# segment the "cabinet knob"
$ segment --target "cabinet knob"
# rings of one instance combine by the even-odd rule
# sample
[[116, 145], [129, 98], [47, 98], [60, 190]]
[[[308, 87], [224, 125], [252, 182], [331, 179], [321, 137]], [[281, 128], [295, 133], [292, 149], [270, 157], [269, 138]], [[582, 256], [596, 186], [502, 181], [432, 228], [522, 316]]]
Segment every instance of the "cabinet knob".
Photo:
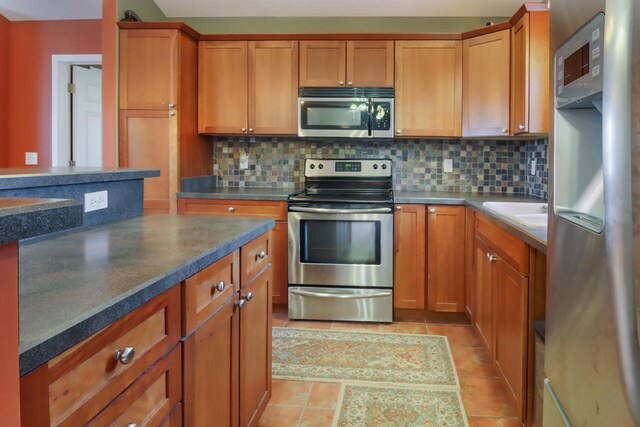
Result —
[[352, 81], [348, 81], [347, 84], [349, 86], [353, 86], [353, 82]]
[[401, 206], [397, 206], [394, 208], [398, 211], [399, 211], [403, 208]]
[[169, 103], [168, 106], [168, 108], [175, 108], [175, 104], [173, 103]]
[[495, 262], [497, 260], [497, 256], [493, 255], [489, 253], [487, 253], [486, 256], [489, 262]]
[[224, 282], [225, 281], [220, 281], [215, 285], [215, 289], [220, 292], [222, 292], [224, 291], [226, 286]]
[[339, 85], [342, 86], [344, 85], [344, 81], [340, 80], [342, 81], [339, 81]]
[[249, 128], [249, 132], [251, 133], [255, 130], [253, 128]]
[[240, 299], [239, 301], [235, 302], [235, 305], [240, 309], [241, 309], [245, 306], [246, 302], [244, 299]]
[[130, 423], [126, 424], [126, 427], [137, 427], [137, 424], [135, 423]]
[[242, 129], [241, 127], [241, 132], [244, 132], [242, 133], [246, 132], [246, 128], [244, 126]]
[[228, 212], [233, 213], [235, 210], [235, 208], [233, 207], [229, 207], [228, 210]]
[[266, 254], [265, 251], [261, 250], [257, 255], [258, 258], [262, 259], [266, 258]]
[[435, 214], [436, 213], [436, 209], [434, 208], [430, 208], [430, 212], [431, 214]]
[[173, 111], [171, 111], [167, 114], [171, 117], [175, 116], [176, 113]]
[[252, 300], [253, 296], [252, 292], [250, 292], [248, 293], [244, 295], [243, 294], [243, 299], [247, 301], [247, 302]]
[[519, 124], [521, 125], [518, 125], [519, 130], [523, 130], [525, 129], [525, 125], [523, 124]]
[[402, 132], [402, 130], [401, 129], [397, 129], [396, 132], [396, 134], [400, 135]]
[[503, 134], [507, 134], [508, 133], [508, 129], [506, 128], [502, 128], [501, 131]]
[[125, 347], [124, 349], [118, 350], [114, 353], [114, 359], [120, 363], [124, 365], [126, 365], [132, 362], [134, 358], [135, 354], [135, 350], [134, 347]]

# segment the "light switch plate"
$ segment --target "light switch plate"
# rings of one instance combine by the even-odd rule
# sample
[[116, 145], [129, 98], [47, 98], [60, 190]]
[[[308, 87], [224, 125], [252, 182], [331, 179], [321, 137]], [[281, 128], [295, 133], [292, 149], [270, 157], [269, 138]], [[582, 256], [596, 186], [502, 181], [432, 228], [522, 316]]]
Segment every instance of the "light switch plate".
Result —
[[443, 169], [444, 173], [451, 173], [453, 170], [453, 164], [452, 159], [444, 159]]

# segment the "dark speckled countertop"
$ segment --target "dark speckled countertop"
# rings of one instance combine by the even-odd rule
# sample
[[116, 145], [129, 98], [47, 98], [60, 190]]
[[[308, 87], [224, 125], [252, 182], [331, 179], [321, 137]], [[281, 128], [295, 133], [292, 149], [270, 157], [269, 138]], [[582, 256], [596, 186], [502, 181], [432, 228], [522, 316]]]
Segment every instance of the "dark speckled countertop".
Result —
[[216, 187], [207, 191], [195, 192], [181, 192], [177, 193], [177, 198], [188, 198], [242, 200], [276, 200], [287, 201], [289, 195], [301, 190], [294, 188], [274, 188], [252, 187]]
[[155, 215], [141, 217], [65, 235], [45, 241], [25, 244], [20, 247], [19, 262], [20, 374], [24, 375], [215, 261], [254, 239], [275, 226], [274, 221], [269, 219]]
[[140, 179], [160, 176], [159, 170], [151, 170], [120, 168], [60, 167], [26, 167], [22, 168], [0, 168], [0, 190], [48, 186], [76, 184], [98, 182]]
[[45, 234], [64, 230], [82, 225], [82, 205], [74, 200], [27, 198], [0, 198], [0, 244], [6, 243]]

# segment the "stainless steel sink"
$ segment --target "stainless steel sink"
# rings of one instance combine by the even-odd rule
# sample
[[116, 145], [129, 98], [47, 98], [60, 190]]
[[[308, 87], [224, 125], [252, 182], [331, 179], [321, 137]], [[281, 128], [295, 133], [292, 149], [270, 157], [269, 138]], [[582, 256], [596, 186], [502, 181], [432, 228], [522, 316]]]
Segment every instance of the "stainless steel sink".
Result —
[[547, 204], [545, 203], [517, 202], [483, 202], [484, 207], [508, 218], [527, 227], [536, 228], [546, 228], [548, 219]]

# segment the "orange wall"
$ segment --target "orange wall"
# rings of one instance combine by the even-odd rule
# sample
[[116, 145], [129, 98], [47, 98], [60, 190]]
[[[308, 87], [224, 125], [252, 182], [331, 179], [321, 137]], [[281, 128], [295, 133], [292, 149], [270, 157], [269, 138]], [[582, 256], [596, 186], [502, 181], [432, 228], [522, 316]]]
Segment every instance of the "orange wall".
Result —
[[102, 42], [103, 78], [102, 97], [103, 107], [102, 111], [103, 123], [102, 137], [103, 141], [103, 166], [108, 167], [116, 167], [117, 149], [117, 45], [117, 0], [103, 0]]
[[7, 111], [8, 101], [8, 90], [9, 86], [8, 82], [9, 44], [9, 28], [10, 22], [0, 14], [0, 167], [6, 167], [9, 163], [8, 158], [9, 154], [8, 150], [8, 115]]
[[51, 54], [99, 54], [102, 50], [102, 22], [98, 20], [64, 20], [62, 21], [11, 21], [9, 27], [9, 101], [8, 105], [9, 129], [9, 166], [13, 167], [24, 166], [25, 151], [37, 151], [39, 155], [39, 165], [44, 166], [51, 165]]
[[18, 344], [19, 340], [18, 329], [18, 246], [17, 242], [0, 245], [0, 296], [0, 341], [2, 345], [2, 351], [0, 351], [0, 413], [2, 417], [2, 425], [11, 426], [20, 426], [19, 381], [19, 371]]

